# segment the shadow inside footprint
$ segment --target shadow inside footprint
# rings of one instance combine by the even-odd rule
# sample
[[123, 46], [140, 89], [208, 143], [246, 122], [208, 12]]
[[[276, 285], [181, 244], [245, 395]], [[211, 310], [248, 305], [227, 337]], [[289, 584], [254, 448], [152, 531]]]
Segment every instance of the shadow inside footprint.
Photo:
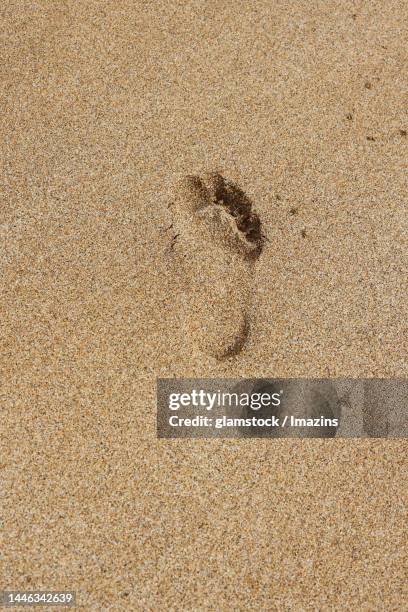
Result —
[[261, 231], [261, 222], [259, 217], [252, 209], [252, 202], [240, 187], [231, 181], [225, 179], [219, 174], [214, 173], [206, 176], [204, 180], [206, 184], [213, 203], [224, 207], [229, 214], [235, 219], [237, 229], [244, 234], [246, 239], [258, 247], [251, 253], [253, 257], [258, 257], [261, 252], [263, 247], [264, 237]]

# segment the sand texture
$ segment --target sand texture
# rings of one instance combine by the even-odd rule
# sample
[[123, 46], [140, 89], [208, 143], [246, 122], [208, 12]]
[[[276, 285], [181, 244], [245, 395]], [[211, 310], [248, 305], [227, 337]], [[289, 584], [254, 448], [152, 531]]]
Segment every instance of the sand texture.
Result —
[[[4, 0], [1, 4], [0, 156], [0, 369], [1, 589], [75, 589], [82, 610], [325, 610], [398, 611], [407, 610], [407, 443], [403, 440], [156, 440], [156, 377], [407, 377], [408, 299], [408, 3], [395, 0], [178, 1], [106, 0]], [[219, 197], [218, 175], [241, 190], [252, 209], [236, 210], [236, 198]], [[204, 181], [206, 201], [181, 195], [190, 177]]]

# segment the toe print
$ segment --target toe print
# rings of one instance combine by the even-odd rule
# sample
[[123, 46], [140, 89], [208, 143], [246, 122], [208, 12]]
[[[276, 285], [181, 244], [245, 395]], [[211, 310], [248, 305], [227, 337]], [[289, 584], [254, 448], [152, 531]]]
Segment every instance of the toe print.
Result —
[[261, 223], [258, 215], [252, 211], [252, 204], [250, 200], [238, 186], [231, 182], [226, 180], [219, 174], [214, 173], [204, 176], [203, 181], [207, 188], [209, 197], [212, 204], [219, 207], [230, 216], [231, 220], [235, 220], [236, 229], [238, 232], [238, 237], [246, 246], [248, 253], [254, 256], [258, 256], [262, 250], [263, 242], [263, 237], [261, 233]]
[[202, 238], [207, 241], [214, 242], [239, 252], [249, 259], [256, 259], [261, 253], [264, 240], [261, 230], [261, 224], [259, 216], [253, 211], [251, 201], [239, 187], [233, 183], [224, 179], [220, 174], [212, 173], [202, 177], [192, 176], [184, 177], [175, 187], [174, 194], [170, 207], [174, 212], [178, 226], [188, 235], [195, 240], [199, 237], [196, 232], [201, 232]]

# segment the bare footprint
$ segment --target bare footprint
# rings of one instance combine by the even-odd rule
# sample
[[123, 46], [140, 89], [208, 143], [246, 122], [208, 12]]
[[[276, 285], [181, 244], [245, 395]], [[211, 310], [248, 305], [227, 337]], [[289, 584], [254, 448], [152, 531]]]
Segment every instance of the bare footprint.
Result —
[[186, 330], [200, 349], [218, 359], [222, 359], [236, 354], [242, 349], [249, 332], [249, 313], [254, 265], [262, 250], [263, 244], [260, 219], [252, 210], [252, 203], [240, 188], [217, 173], [210, 173], [202, 176], [186, 176], [174, 186], [170, 207], [173, 214], [173, 221], [177, 234], [177, 249], [182, 253], [188, 280], [184, 310]]

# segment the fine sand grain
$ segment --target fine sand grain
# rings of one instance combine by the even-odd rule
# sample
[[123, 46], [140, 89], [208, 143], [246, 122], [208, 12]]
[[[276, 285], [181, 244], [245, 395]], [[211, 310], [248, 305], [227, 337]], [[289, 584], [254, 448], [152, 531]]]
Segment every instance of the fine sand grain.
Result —
[[[406, 440], [156, 440], [156, 377], [407, 377], [408, 299], [408, 72], [407, 68], [408, 4], [397, 0], [176, 1], [106, 0], [2, 0], [0, 11], [1, 30], [0, 339], [1, 346], [0, 527], [2, 537], [0, 589], [73, 589], [85, 610], [402, 610], [407, 609]], [[259, 219], [262, 244], [251, 240], [249, 217], [234, 215], [218, 192], [218, 175], [240, 190]], [[195, 210], [200, 197], [181, 199], [199, 180], [205, 195], [201, 213]], [[168, 206], [176, 194], [186, 208]]]

